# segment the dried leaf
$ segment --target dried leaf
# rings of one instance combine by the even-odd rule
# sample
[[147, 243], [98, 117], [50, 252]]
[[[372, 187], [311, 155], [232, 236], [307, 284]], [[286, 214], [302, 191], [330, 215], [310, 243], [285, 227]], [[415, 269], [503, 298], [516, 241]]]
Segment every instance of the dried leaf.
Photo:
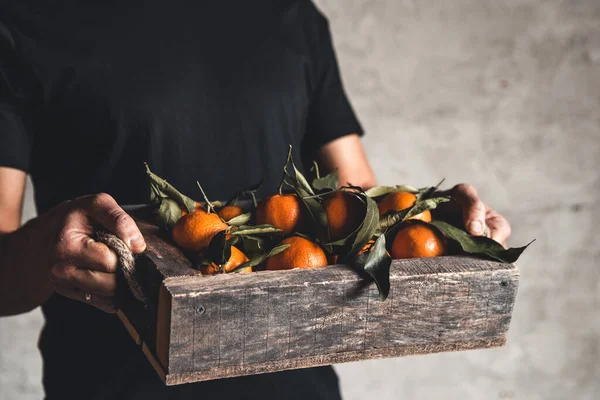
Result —
[[496, 260], [507, 263], [512, 263], [516, 261], [523, 252], [533, 241], [522, 247], [512, 248], [506, 249], [495, 241], [489, 238], [481, 236], [472, 236], [463, 230], [440, 220], [435, 220], [430, 223], [438, 229], [448, 238], [457, 242], [465, 253], [484, 255]]
[[312, 185], [314, 189], [319, 190], [337, 190], [339, 183], [339, 178], [338, 173], [339, 172], [335, 171], [323, 177], [317, 178], [313, 180]]
[[164, 227], [165, 229], [170, 230], [177, 221], [181, 218], [182, 214], [179, 204], [176, 201], [169, 198], [162, 199], [157, 212], [156, 216], [158, 224]]
[[248, 236], [268, 234], [281, 234], [282, 230], [267, 224], [257, 225], [253, 226], [245, 225], [240, 226], [236, 231], [231, 232], [231, 236]]
[[151, 172], [147, 163], [145, 163], [146, 172], [150, 180], [151, 190], [151, 195], [150, 193], [151, 201], [156, 201], [158, 197], [167, 197], [177, 202], [181, 209], [185, 209], [190, 213], [196, 211], [196, 202], [188, 197], [182, 194], [164, 179]]
[[214, 209], [221, 208], [225, 206], [225, 203], [221, 202], [223, 201], [212, 201], [210, 204], [213, 210]]

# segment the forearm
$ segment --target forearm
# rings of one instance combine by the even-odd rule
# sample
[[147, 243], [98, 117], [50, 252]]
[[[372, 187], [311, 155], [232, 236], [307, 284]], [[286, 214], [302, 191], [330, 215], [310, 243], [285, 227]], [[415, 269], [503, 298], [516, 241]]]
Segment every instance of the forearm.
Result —
[[50, 264], [47, 255], [51, 253], [45, 248], [51, 242], [48, 237], [50, 231], [42, 219], [36, 218], [14, 232], [0, 234], [0, 316], [12, 315], [27, 312], [44, 303], [53, 292], [53, 287], [49, 281], [47, 272]]
[[366, 190], [376, 185], [376, 179], [358, 135], [351, 134], [337, 139], [323, 146], [318, 152], [317, 156], [319, 161], [324, 168], [323, 173], [338, 171], [339, 178], [339, 182], [341, 186], [350, 184], [360, 186]]

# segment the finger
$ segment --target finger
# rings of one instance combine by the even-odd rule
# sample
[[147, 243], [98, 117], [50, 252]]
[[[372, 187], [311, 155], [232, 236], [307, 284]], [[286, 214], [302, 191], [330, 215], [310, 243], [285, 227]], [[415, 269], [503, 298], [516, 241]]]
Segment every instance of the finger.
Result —
[[501, 215], [493, 210], [489, 210], [487, 217], [487, 223], [490, 229], [490, 237], [494, 240], [501, 244], [505, 247], [507, 247], [507, 241], [510, 236], [511, 232], [511, 227], [508, 221]]
[[56, 286], [63, 286], [80, 289], [87, 292], [105, 296], [112, 296], [116, 295], [117, 286], [116, 279], [116, 275], [83, 268], [79, 268], [73, 265], [67, 264], [56, 264], [49, 270], [48, 279]]
[[476, 190], [472, 185], [466, 184], [459, 184], [454, 187], [452, 193], [461, 206], [463, 211], [463, 222], [468, 232], [473, 235], [480, 236], [484, 234], [486, 230], [485, 220], [486, 212], [486, 206], [480, 199]]
[[116, 302], [114, 297], [109, 297], [96, 294], [92, 294], [86, 297], [86, 292], [83, 290], [66, 286], [57, 286], [55, 289], [56, 292], [65, 297], [88, 304], [108, 313], [115, 313], [118, 309]]
[[89, 216], [99, 223], [126, 243], [133, 253], [140, 253], [144, 251], [146, 246], [142, 235], [134, 221], [117, 203], [111, 196], [105, 193], [95, 195], [85, 196], [78, 199], [81, 203], [82, 208], [87, 212]]
[[118, 265], [118, 257], [111, 249], [102, 243], [95, 241], [84, 232], [75, 230], [67, 230], [62, 235], [58, 247], [58, 259], [81, 268], [86, 268], [107, 273], [114, 273]]

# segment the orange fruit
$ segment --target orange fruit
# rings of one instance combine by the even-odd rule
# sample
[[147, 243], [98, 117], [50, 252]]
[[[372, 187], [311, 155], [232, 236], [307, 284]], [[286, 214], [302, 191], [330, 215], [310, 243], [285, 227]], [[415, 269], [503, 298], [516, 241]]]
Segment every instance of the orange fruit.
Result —
[[173, 227], [172, 233], [172, 237], [175, 243], [182, 249], [192, 251], [197, 251], [207, 247], [215, 234], [228, 228], [228, 226], [217, 214], [211, 213], [210, 214], [202, 210], [197, 210], [194, 212], [186, 215], [179, 219]]
[[[413, 206], [416, 201], [416, 196], [409, 192], [399, 191], [401, 192], [394, 192], [387, 195], [381, 200], [378, 206], [379, 208], [379, 215], [382, 216], [391, 211], [399, 211]], [[431, 212], [427, 210], [410, 218], [411, 219], [421, 220], [427, 222], [431, 222]]]
[[441, 256], [445, 254], [446, 250], [446, 242], [444, 237], [434, 228], [426, 223], [416, 221], [407, 224], [398, 231], [393, 241], [391, 252], [393, 259], [409, 258], [432, 257]]
[[[196, 210], [204, 210], [203, 206], [200, 203], [196, 202]], [[188, 214], [188, 212], [185, 208], [181, 208], [181, 215], [182, 217]]]
[[[244, 253], [234, 246], [231, 246], [231, 255], [229, 259], [223, 266], [223, 271], [227, 273], [249, 260], [247, 256]], [[221, 270], [217, 264], [213, 263], [210, 265], [204, 266], [200, 268], [202, 274], [209, 275], [215, 274], [220, 272]], [[240, 273], [248, 273], [252, 272], [252, 267], [247, 267], [240, 271]]]
[[323, 205], [327, 216], [330, 236], [333, 241], [345, 238], [355, 231], [361, 223], [364, 218], [366, 210], [365, 206], [359, 198], [345, 191], [337, 191], [326, 197]]
[[244, 213], [241, 207], [233, 205], [227, 205], [220, 209], [217, 213], [224, 221], [228, 221]]
[[268, 224], [280, 229], [287, 235], [299, 230], [302, 225], [304, 212], [304, 207], [300, 198], [294, 194], [276, 194], [268, 197], [259, 203], [256, 212], [256, 225]]
[[368, 250], [374, 245], [375, 241], [374, 239], [371, 239], [367, 244], [366, 243], [358, 254], [360, 254], [364, 253]]
[[265, 265], [267, 270], [284, 270], [296, 268], [308, 268], [323, 267], [328, 264], [326, 255], [322, 248], [317, 244], [309, 240], [299, 236], [292, 236], [281, 241], [280, 245], [287, 244], [291, 245], [282, 252], [268, 258]]

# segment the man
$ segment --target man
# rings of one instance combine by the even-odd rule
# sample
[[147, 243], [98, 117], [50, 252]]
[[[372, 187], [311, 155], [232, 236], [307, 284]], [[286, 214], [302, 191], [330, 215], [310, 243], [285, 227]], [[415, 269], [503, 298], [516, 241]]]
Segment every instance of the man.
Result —
[[[117, 234], [137, 254], [146, 246], [134, 222], [118, 205], [147, 203], [148, 189], [143, 167], [144, 161], [188, 195], [198, 196], [194, 181], [199, 180], [212, 198], [226, 199], [236, 190], [265, 177], [261, 196], [275, 192], [289, 143], [294, 146], [296, 159], [316, 157], [328, 170], [338, 169], [341, 181], [371, 187], [376, 182], [360, 141], [361, 128], [344, 93], [326, 20], [309, 0], [235, 2], [235, 6], [182, 0], [113, 2], [17, 0], [0, 0], [0, 316], [21, 313], [41, 305], [46, 321], [39, 344], [44, 361], [44, 387], [48, 399], [330, 399], [340, 399], [337, 378], [330, 366], [165, 388], [115, 316], [116, 258], [110, 250], [90, 237], [99, 225]], [[452, 191], [465, 207], [464, 219], [470, 232], [482, 235], [487, 224], [492, 238], [504, 243], [511, 231], [506, 220], [485, 206], [470, 185], [458, 185]], [[26, 173], [32, 174], [39, 216], [19, 229]]]

